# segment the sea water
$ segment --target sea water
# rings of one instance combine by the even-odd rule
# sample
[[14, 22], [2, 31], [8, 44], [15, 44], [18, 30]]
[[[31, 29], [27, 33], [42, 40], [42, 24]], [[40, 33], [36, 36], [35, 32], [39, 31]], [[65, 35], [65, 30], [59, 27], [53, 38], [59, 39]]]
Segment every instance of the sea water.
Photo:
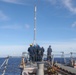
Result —
[[[21, 58], [9, 58], [7, 68], [5, 74], [6, 75], [20, 75], [20, 71], [21, 72], [19, 67], [21, 60]], [[0, 65], [4, 62], [5, 58], [0, 58]], [[4, 69], [4, 65], [0, 70], [0, 75], [1, 75]]]

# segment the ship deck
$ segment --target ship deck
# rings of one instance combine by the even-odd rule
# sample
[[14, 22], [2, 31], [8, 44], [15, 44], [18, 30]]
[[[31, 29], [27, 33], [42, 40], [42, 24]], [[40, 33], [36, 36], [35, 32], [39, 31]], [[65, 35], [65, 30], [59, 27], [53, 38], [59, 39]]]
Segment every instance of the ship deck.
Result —
[[[54, 65], [56, 66], [60, 69], [58, 70], [56, 70], [58, 74], [59, 75], [76, 75], [76, 69], [71, 67], [67, 66], [57, 63]], [[36, 75], [37, 69], [38, 69], [37, 64], [38, 63], [27, 63], [25, 68], [24, 69], [22, 73], [22, 75], [25, 75], [25, 73], [28, 73], [31, 75]], [[44, 67], [44, 75], [48, 75], [49, 74], [45, 74], [45, 72], [47, 69], [48, 68]], [[44, 62], [43, 62], [41, 63], [48, 64]], [[50, 74], [53, 75], [57, 75], [55, 74]], [[27, 74], [27, 75], [28, 75], [29, 74]]]

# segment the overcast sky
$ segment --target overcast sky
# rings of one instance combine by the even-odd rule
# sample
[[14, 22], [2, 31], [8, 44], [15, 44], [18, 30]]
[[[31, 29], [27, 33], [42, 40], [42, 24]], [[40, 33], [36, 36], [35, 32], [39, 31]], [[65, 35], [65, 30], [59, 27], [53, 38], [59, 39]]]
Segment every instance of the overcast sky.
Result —
[[0, 56], [14, 55], [18, 56], [22, 54], [22, 52], [27, 51], [28, 48], [31, 43], [33, 43], [33, 39], [34, 33], [33, 34], [34, 22], [34, 8], [35, 4], [37, 7], [37, 11], [36, 15], [37, 19], [36, 23], [37, 27], [36, 36], [36, 41], [40, 46], [44, 46], [45, 50], [46, 51], [49, 45], [51, 45], [53, 50], [53, 53], [64, 51], [65, 53], [76, 52], [76, 0], [0, 0]]

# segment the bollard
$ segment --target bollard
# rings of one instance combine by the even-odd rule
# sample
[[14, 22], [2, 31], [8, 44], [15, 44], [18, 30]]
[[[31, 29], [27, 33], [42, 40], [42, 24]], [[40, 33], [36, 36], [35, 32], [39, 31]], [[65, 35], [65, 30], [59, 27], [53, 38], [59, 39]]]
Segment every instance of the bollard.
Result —
[[44, 63], [39, 63], [41, 62], [37, 63], [37, 67], [38, 67], [37, 71], [37, 75], [44, 75]]

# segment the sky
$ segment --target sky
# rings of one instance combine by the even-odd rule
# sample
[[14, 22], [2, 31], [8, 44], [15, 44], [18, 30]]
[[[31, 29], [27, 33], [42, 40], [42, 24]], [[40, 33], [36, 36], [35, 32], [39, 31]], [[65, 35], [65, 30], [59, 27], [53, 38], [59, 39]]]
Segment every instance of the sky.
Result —
[[34, 8], [35, 4], [37, 6], [36, 19], [36, 43], [40, 45], [42, 48], [42, 45], [45, 49], [45, 54], [50, 44], [52, 48], [54, 55], [55, 53], [59, 53], [60, 54], [63, 50], [65, 54], [66, 53], [74, 52], [75, 54], [76, 50], [76, 0], [0, 0], [0, 57], [3, 56], [9, 56], [7, 55], [16, 56], [21, 56], [22, 52], [27, 52], [28, 48], [31, 43], [33, 43], [34, 29]]

